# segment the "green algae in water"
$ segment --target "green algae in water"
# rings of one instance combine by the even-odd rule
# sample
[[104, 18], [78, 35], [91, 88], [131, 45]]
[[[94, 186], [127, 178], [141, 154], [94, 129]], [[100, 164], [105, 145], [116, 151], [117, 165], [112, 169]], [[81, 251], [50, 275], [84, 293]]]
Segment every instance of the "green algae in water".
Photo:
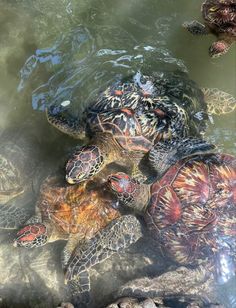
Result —
[[[0, 130], [13, 126], [21, 126], [27, 119], [37, 137], [41, 142], [46, 161], [56, 165], [67, 150], [78, 143], [57, 132], [48, 124], [42, 111], [47, 103], [71, 100], [76, 111], [80, 112], [99, 91], [117, 78], [130, 76], [139, 69], [149, 72], [161, 69], [186, 71], [200, 86], [217, 88], [236, 96], [236, 65], [235, 46], [224, 56], [218, 59], [211, 59], [208, 55], [208, 48], [214, 36], [193, 37], [181, 27], [183, 21], [196, 19], [201, 20], [200, 5], [203, 1], [175, 0], [160, 0], [100, 1], [84, 0], [78, 1], [60, 0], [37, 0], [5, 1], [1, 0], [0, 5], [1, 26], [0, 37], [2, 42], [0, 50], [0, 65], [1, 69], [0, 84]], [[4, 232], [0, 236], [0, 262], [1, 270], [0, 295], [3, 304], [9, 307], [56, 307], [58, 303], [69, 298], [63, 282], [63, 275], [60, 264], [60, 252], [64, 244], [51, 244], [35, 251], [14, 250], [10, 242], [13, 232]], [[98, 297], [98, 305], [104, 305], [103, 300], [107, 302], [111, 293], [130, 279], [140, 277], [146, 274], [159, 274], [163, 266], [163, 261], [158, 260], [153, 263], [155, 255], [150, 244], [145, 248], [145, 242], [135, 248], [131, 248], [124, 254], [112, 258], [104, 264], [92, 269], [94, 294], [104, 293], [104, 297]], [[236, 128], [235, 113], [220, 117], [213, 117], [214, 124], [209, 124], [207, 138], [218, 145], [221, 151], [236, 155], [236, 141], [235, 132]], [[222, 294], [226, 307], [234, 307], [236, 298], [230, 292], [222, 287]], [[147, 253], [147, 257], [142, 254], [143, 248]], [[151, 264], [151, 269], [145, 268]]]

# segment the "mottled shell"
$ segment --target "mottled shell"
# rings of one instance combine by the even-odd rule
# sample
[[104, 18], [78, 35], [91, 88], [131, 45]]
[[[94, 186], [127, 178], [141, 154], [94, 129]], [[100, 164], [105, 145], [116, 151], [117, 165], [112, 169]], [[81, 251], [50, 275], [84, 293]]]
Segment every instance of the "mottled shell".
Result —
[[42, 221], [46, 220], [57, 227], [58, 232], [65, 235], [74, 234], [78, 234], [79, 237], [84, 238], [90, 238], [97, 232], [102, 229], [121, 214], [112, 206], [115, 204], [115, 200], [108, 193], [104, 193], [101, 186], [95, 188], [89, 187], [89, 183], [85, 183], [71, 186], [63, 186], [59, 185], [56, 178], [48, 178], [42, 186], [40, 197], [37, 204], [42, 216]]
[[0, 142], [1, 146], [0, 151], [0, 204], [3, 204], [7, 202], [18, 195], [22, 194], [26, 189], [26, 185], [32, 184], [32, 178], [37, 169], [39, 156], [39, 147], [37, 142], [34, 137], [26, 133], [21, 130], [6, 130], [0, 137]]
[[206, 107], [203, 94], [196, 84], [187, 78], [186, 74], [176, 73], [156, 73], [152, 77], [142, 76], [137, 80], [132, 83], [124, 83], [118, 82], [110, 87], [100, 95], [99, 99], [90, 108], [87, 113], [87, 119], [88, 127], [91, 132], [103, 132], [112, 134], [113, 136], [123, 148], [129, 151], [140, 151], [147, 152], [155, 141], [172, 137], [180, 137], [189, 134], [198, 134], [205, 129]]
[[208, 0], [203, 3], [202, 7], [202, 11], [203, 17], [208, 26], [217, 34], [223, 33], [230, 36], [235, 38], [236, 40], [236, 4], [235, 0]]
[[164, 251], [173, 259], [179, 263], [186, 264], [193, 263], [197, 260], [213, 255], [215, 251], [225, 250], [229, 253], [236, 255], [236, 243], [235, 239], [236, 233], [236, 158], [229, 155], [218, 154], [214, 155], [197, 156], [182, 160], [171, 167], [160, 180], [152, 185], [150, 205], [146, 215], [146, 221], [153, 235], [157, 237]]

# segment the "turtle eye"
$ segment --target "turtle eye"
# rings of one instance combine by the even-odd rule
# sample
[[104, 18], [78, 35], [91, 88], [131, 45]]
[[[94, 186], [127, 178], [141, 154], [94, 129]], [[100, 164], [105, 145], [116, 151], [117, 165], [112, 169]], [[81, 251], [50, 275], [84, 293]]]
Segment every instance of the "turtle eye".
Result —
[[209, 9], [211, 12], [214, 12], [218, 10], [218, 7], [216, 6], [214, 6]]
[[108, 178], [108, 182], [110, 186], [112, 189], [113, 190], [116, 192], [121, 193], [123, 192], [123, 188], [121, 184], [120, 180], [117, 176], [113, 175], [112, 175]]

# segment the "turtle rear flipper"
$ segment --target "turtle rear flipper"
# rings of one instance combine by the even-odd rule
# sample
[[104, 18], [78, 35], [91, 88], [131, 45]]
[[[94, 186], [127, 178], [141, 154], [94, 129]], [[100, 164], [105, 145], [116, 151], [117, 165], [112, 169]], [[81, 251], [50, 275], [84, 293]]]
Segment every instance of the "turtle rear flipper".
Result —
[[107, 259], [113, 254], [122, 250], [138, 240], [142, 235], [141, 226], [137, 218], [132, 215], [127, 215], [119, 218], [111, 223], [93, 238], [82, 245], [77, 247], [71, 257], [68, 266], [65, 277], [66, 281], [71, 289], [74, 296], [78, 296], [80, 302], [89, 302], [90, 282], [88, 270], [93, 266]]
[[182, 139], [176, 138], [171, 140], [167, 141], [160, 142], [154, 145], [154, 147], [150, 150], [149, 155], [149, 159], [153, 167], [159, 174], [163, 174], [170, 166], [174, 164], [181, 159], [186, 157], [203, 153], [205, 154], [211, 152], [215, 149], [215, 146], [211, 144], [204, 140], [196, 138], [186, 138]]
[[24, 208], [20, 208], [13, 203], [10, 204], [8, 203], [0, 207], [0, 229], [16, 229], [23, 225], [31, 215], [30, 211]]
[[226, 114], [232, 112], [236, 109], [236, 99], [232, 95], [222, 91], [216, 88], [202, 88], [201, 90], [203, 91], [207, 105], [209, 114], [213, 114], [217, 115]]
[[61, 104], [60, 106], [51, 105], [46, 111], [46, 114], [48, 122], [60, 131], [69, 135], [77, 139], [84, 139], [85, 137], [85, 129], [77, 117], [74, 116], [68, 112], [68, 107]]
[[191, 34], [198, 35], [205, 35], [209, 34], [209, 28], [205, 25], [195, 20], [190, 22], [185, 22], [183, 23], [183, 27], [188, 30]]

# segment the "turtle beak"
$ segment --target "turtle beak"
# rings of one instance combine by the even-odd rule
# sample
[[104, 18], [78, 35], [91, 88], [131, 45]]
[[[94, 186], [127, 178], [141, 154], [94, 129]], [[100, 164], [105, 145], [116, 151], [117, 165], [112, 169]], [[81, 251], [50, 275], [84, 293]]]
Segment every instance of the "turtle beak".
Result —
[[68, 176], [66, 176], [66, 181], [70, 184], [76, 184], [75, 180], [71, 178]]

